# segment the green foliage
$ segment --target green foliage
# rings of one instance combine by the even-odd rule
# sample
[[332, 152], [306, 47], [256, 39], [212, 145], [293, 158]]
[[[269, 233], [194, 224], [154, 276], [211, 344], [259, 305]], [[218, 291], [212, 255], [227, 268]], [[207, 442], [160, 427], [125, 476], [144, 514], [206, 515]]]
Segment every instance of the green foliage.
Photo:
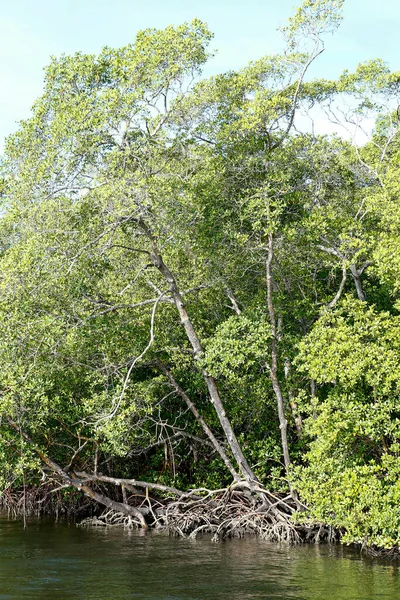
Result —
[[[202, 21], [138, 33], [136, 41], [119, 49], [105, 48], [97, 55], [77, 54], [53, 59], [45, 72], [45, 88], [30, 116], [9, 139], [1, 168], [0, 291], [1, 487], [40, 475], [42, 451], [67, 470], [99, 470], [188, 487], [228, 485], [229, 477], [214, 447], [159, 364], [162, 360], [230, 456], [229, 442], [207, 393], [202, 370], [215, 378], [228, 417], [258, 478], [278, 491], [287, 488], [275, 394], [270, 380], [271, 351], [277, 346], [277, 377], [282, 392], [295, 485], [309, 506], [310, 516], [346, 530], [345, 540], [387, 546], [399, 543], [399, 475], [400, 309], [398, 77], [382, 60], [370, 61], [332, 81], [311, 79], [309, 69], [324, 47], [324, 37], [335, 30], [341, 19], [342, 0], [305, 0], [284, 29], [285, 45], [280, 55], [262, 57], [241, 70], [199, 80], [213, 34]], [[327, 110], [345, 125], [376, 122], [370, 140], [359, 146], [337, 136], [318, 136], [301, 128], [298, 111], [313, 116], [313, 110]], [[204, 351], [193, 354], [170, 280], [155, 268], [155, 247], [173, 275]], [[274, 243], [271, 289], [276, 322], [271, 324], [267, 301], [266, 264], [271, 236]]]
[[241, 377], [250, 370], [256, 367], [260, 368], [265, 357], [271, 336], [270, 327], [265, 314], [249, 314], [243, 313], [239, 316], [233, 316], [225, 320], [221, 325], [217, 327], [214, 336], [207, 342], [207, 350], [204, 362], [207, 369], [213, 376], [217, 377], [222, 375], [230, 379], [234, 378], [236, 373], [237, 378]]
[[374, 307], [347, 298], [335, 313], [324, 313], [313, 330], [301, 344], [298, 359], [301, 363], [301, 370], [305, 370], [322, 385], [321, 398], [307, 422], [306, 430], [312, 441], [306, 457], [306, 467], [297, 471], [298, 487], [311, 508], [312, 516], [346, 530], [345, 541], [389, 547], [399, 543], [398, 535], [400, 514], [398, 509], [399, 495], [398, 479], [400, 440], [399, 385], [400, 369], [399, 361], [400, 325], [399, 316], [377, 311]]
[[296, 45], [302, 43], [310, 38], [315, 38], [319, 35], [335, 31], [340, 24], [342, 17], [342, 8], [345, 0], [305, 0], [296, 10], [293, 16], [289, 19], [288, 25], [282, 30], [287, 36], [292, 45]]

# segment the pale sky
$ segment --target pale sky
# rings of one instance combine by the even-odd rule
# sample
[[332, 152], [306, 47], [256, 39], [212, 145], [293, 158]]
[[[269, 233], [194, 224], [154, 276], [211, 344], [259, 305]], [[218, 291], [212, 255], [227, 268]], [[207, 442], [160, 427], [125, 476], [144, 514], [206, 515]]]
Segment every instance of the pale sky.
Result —
[[[211, 47], [219, 51], [206, 70], [205, 75], [242, 67], [249, 61], [282, 50], [282, 42], [276, 27], [282, 26], [297, 4], [294, 0], [185, 0], [38, 0], [0, 0], [0, 147], [2, 147], [5, 136], [16, 130], [18, 120], [28, 117], [31, 105], [41, 92], [44, 66], [48, 63], [50, 56], [79, 51], [95, 53], [103, 46], [121, 46], [133, 40], [137, 30], [149, 27], [161, 28], [171, 24], [178, 24], [197, 17], [207, 22], [215, 35]], [[312, 71], [316, 76], [333, 77], [346, 68], [351, 69], [360, 61], [380, 57], [389, 62], [392, 69], [400, 70], [400, 0], [346, 0], [344, 20], [340, 30], [326, 41], [326, 51]]]

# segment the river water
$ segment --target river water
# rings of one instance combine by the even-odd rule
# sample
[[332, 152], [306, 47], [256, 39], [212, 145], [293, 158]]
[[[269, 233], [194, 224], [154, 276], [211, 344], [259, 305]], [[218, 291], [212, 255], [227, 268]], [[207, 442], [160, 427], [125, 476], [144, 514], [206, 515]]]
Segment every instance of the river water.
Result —
[[154, 600], [245, 600], [249, 599], [290, 600], [400, 600], [400, 563], [383, 563], [361, 558], [356, 551], [339, 547], [315, 546], [290, 547], [271, 544], [255, 539], [245, 539], [214, 543], [207, 539], [192, 540], [178, 539], [155, 533], [128, 532], [114, 529], [89, 529], [63, 523], [30, 522], [24, 531], [21, 522], [0, 520], [0, 599], [37, 600], [116, 600], [129, 599]]

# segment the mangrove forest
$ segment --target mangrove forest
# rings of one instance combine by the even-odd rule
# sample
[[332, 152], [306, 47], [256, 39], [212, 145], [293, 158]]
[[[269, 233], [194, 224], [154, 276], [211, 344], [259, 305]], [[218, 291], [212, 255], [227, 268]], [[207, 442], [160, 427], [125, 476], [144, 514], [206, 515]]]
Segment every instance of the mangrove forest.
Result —
[[64, 514], [98, 523], [160, 528], [182, 537], [208, 534], [215, 540], [252, 533], [268, 540], [295, 542], [339, 541], [376, 552], [396, 553], [400, 540], [400, 72], [392, 72], [382, 59], [370, 60], [332, 80], [313, 76], [313, 70], [342, 19], [343, 0], [304, 0], [281, 31], [282, 53], [261, 57], [239, 70], [206, 77], [201, 72], [212, 55], [212, 33], [202, 20], [138, 32], [134, 42], [119, 48], [104, 47], [98, 55], [81, 53], [54, 57], [45, 70], [43, 92], [7, 143], [0, 163], [0, 506], [13, 514]]

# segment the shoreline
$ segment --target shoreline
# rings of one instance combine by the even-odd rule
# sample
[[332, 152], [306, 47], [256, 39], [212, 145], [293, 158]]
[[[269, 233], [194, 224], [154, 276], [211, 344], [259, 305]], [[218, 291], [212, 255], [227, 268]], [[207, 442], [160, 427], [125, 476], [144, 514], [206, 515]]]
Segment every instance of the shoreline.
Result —
[[[57, 522], [61, 520], [74, 523], [76, 527], [134, 529], [146, 532], [156, 532], [171, 536], [189, 539], [209, 538], [212, 543], [236, 538], [253, 537], [273, 543], [285, 543], [291, 545], [327, 545], [340, 546], [358, 551], [360, 555], [367, 558], [389, 560], [400, 560], [400, 551], [399, 547], [381, 548], [359, 543], [344, 544], [341, 540], [344, 530], [337, 530], [326, 524], [309, 522], [297, 523], [290, 518], [280, 524], [270, 520], [271, 511], [263, 507], [251, 506], [252, 499], [250, 494], [236, 491], [230, 493], [228, 488], [217, 490], [207, 490], [205, 496], [197, 495], [200, 490], [191, 490], [184, 499], [158, 498], [150, 497], [148, 493], [137, 495], [135, 508], [141, 511], [147, 526], [132, 516], [110, 509], [101, 510], [97, 504], [75, 490], [71, 491], [67, 501], [64, 495], [48, 486], [44, 487], [31, 486], [22, 491], [9, 488], [0, 496], [0, 516], [10, 520], [20, 520], [25, 524], [32, 519]], [[276, 503], [287, 507], [287, 497], [279, 498], [275, 493]], [[142, 498], [141, 502], [137, 502], [138, 497]]]

